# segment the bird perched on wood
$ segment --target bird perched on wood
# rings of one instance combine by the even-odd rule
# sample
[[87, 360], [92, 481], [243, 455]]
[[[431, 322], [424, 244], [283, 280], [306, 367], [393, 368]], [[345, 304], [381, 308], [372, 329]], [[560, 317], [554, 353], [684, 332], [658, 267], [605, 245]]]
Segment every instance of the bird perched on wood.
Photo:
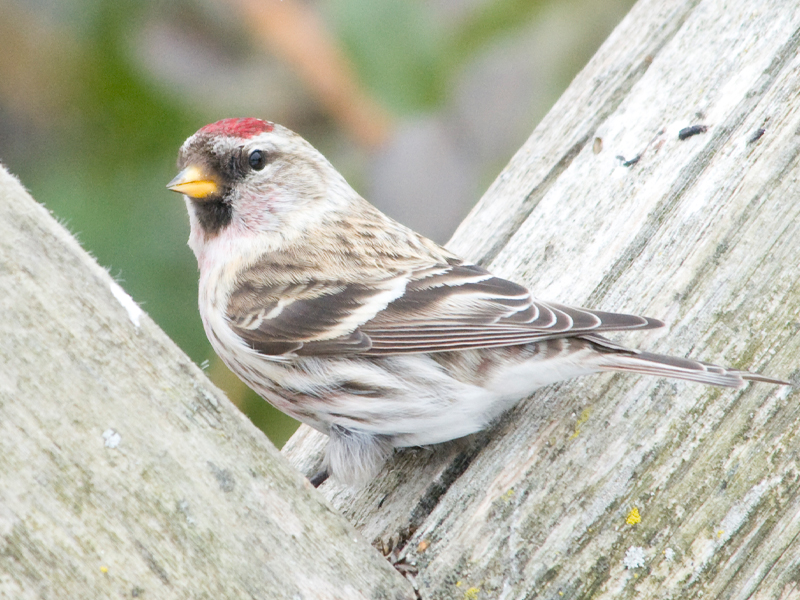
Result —
[[534, 299], [525, 287], [495, 276], [482, 267], [471, 264], [381, 213], [357, 194], [331, 164], [305, 140], [280, 125], [253, 118], [227, 119], [202, 127], [179, 149], [178, 174], [167, 187], [185, 195], [191, 226], [189, 244], [197, 258], [200, 272], [199, 307], [204, 327], [213, 348], [232, 371], [276, 408], [330, 436], [324, 465], [333, 477], [354, 485], [374, 477], [395, 447], [436, 444], [483, 430], [502, 413], [540, 387], [561, 380], [602, 371], [622, 371], [683, 379], [719, 386], [740, 387], [748, 380], [780, 384], [785, 382], [748, 372], [626, 348], [600, 335], [608, 331], [650, 329], [664, 324], [651, 318], [572, 307]]

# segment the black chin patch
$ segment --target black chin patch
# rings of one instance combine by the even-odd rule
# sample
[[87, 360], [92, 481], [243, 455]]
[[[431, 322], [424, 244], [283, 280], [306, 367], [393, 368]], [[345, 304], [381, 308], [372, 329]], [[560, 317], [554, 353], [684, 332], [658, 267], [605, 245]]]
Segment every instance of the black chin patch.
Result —
[[211, 235], [215, 235], [230, 223], [232, 219], [232, 209], [231, 205], [223, 201], [221, 197], [201, 200], [192, 200], [200, 225], [207, 234]]

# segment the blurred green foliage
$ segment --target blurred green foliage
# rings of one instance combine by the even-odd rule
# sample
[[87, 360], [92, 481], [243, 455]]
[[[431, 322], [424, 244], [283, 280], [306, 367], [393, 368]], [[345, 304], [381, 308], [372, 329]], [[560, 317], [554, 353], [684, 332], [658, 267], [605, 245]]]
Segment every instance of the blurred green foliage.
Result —
[[[432, 16], [427, 5], [419, 0], [411, 0], [400, 2], [386, 2], [366, 0], [333, 0], [328, 7], [338, 34], [362, 79], [381, 102], [395, 112], [400, 114], [434, 107], [443, 99], [446, 88], [442, 60], [445, 33]], [[368, 28], [363, 23], [371, 23]]]
[[498, 0], [482, 3], [463, 19], [448, 23], [436, 17], [430, 4], [419, 0], [406, 0], [402, 2], [366, 0], [332, 0], [327, 7], [339, 37], [365, 83], [381, 102], [398, 114], [434, 109], [445, 100], [453, 75], [462, 64], [498, 37], [508, 36], [529, 22], [543, 6], [548, 4], [547, 0]]

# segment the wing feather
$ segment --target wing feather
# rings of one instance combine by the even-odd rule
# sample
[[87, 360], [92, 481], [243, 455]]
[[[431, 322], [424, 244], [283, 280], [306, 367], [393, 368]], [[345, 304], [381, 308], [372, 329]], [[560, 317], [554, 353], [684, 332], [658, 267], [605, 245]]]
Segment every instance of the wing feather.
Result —
[[307, 356], [354, 354], [371, 356], [509, 346], [556, 338], [614, 330], [645, 329], [663, 326], [660, 321], [639, 316], [611, 313], [536, 301], [525, 287], [493, 275], [481, 267], [453, 262], [390, 274], [380, 281], [359, 282], [310, 280], [298, 282], [273, 283], [257, 274], [275, 270], [251, 269], [250, 275], [244, 274], [228, 305], [228, 316], [232, 329], [255, 350], [268, 355], [293, 354]]

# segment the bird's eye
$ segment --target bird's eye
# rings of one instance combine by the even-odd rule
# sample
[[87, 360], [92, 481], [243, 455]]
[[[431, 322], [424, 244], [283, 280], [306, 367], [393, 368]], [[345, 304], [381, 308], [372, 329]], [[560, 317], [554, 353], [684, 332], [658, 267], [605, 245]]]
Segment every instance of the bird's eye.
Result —
[[266, 153], [260, 150], [254, 150], [249, 154], [248, 161], [251, 168], [258, 171], [263, 169], [267, 162], [267, 157]]

